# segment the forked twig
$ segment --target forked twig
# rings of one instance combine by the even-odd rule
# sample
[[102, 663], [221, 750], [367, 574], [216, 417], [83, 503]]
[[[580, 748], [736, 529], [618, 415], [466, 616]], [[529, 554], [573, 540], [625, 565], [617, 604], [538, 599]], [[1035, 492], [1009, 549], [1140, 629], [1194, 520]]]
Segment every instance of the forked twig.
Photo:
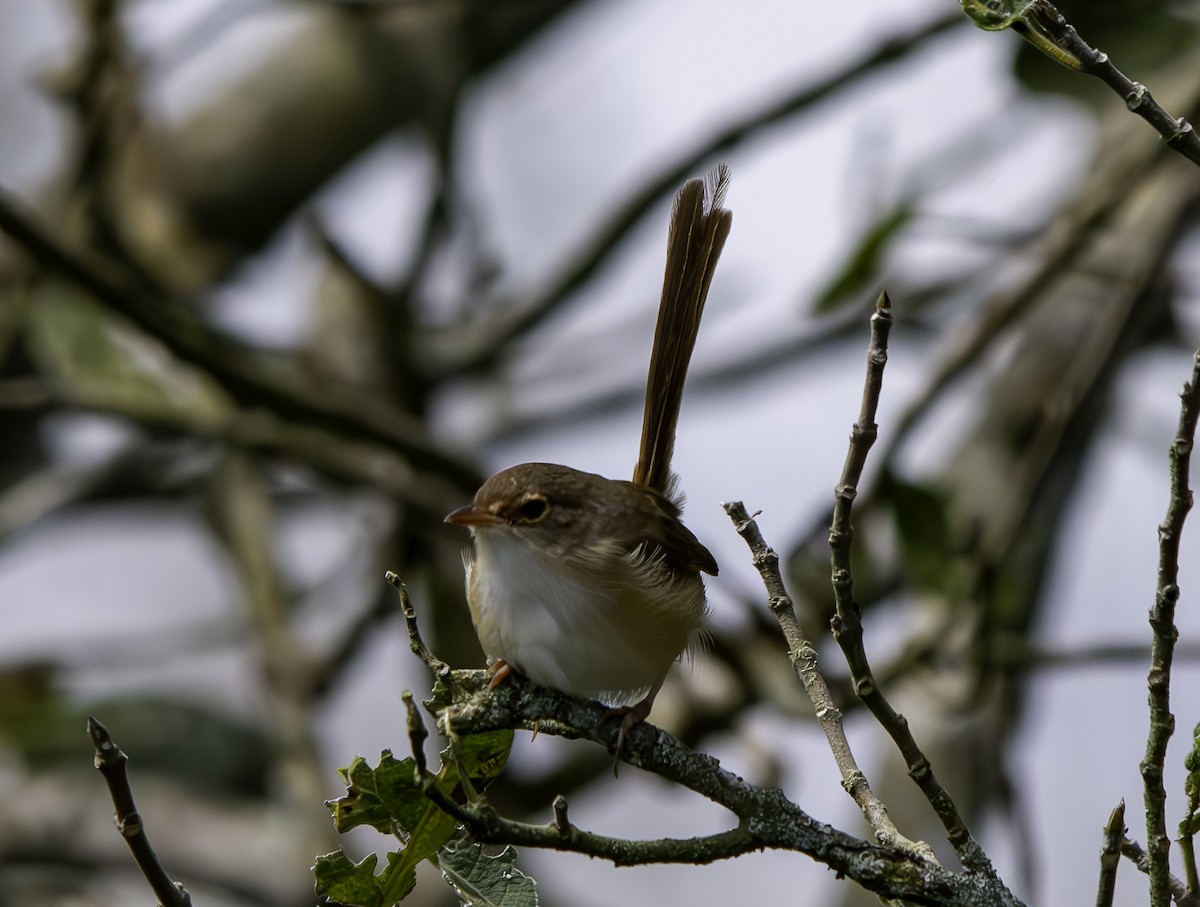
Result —
[[770, 608], [784, 634], [791, 662], [814, 708], [815, 716], [827, 739], [842, 778], [842, 786], [852, 797], [880, 843], [906, 850], [924, 859], [937, 861], [928, 843], [912, 841], [900, 833], [890, 816], [885, 805], [872, 790], [865, 774], [859, 767], [845, 734], [842, 711], [836, 705], [827, 683], [819, 670], [817, 648], [806, 636], [796, 616], [792, 599], [787, 592], [780, 572], [778, 555], [766, 542], [753, 518], [741, 502], [729, 502], [722, 505], [751, 551], [754, 563], [767, 589]]

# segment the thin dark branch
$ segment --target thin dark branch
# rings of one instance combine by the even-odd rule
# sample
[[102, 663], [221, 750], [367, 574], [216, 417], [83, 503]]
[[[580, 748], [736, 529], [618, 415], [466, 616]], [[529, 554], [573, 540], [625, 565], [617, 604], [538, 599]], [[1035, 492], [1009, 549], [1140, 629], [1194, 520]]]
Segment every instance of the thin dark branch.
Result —
[[[808, 325], [779, 326], [765, 344], [751, 355], [715, 365], [703, 366], [689, 373], [688, 399], [699, 399], [706, 393], [726, 394], [742, 385], [765, 380], [773, 370], [791, 369], [828, 350], [833, 343], [852, 337], [870, 303], [864, 298], [864, 305], [845, 308], [821, 317]], [[613, 388], [595, 387], [582, 388], [580, 397], [550, 408], [540, 407], [537, 412], [527, 414], [520, 412], [510, 416], [489, 435], [489, 440], [503, 439], [541, 430], [549, 426], [564, 432], [577, 424], [592, 424], [598, 418], [644, 404], [645, 381], [639, 376], [622, 386]], [[603, 337], [603, 342], [616, 346], [626, 342], [621, 335]], [[577, 359], [563, 365], [563, 373], [580, 368]]]
[[399, 597], [402, 612], [405, 622], [411, 650], [421, 659], [436, 677], [441, 677], [449, 671], [449, 666], [434, 655], [422, 639], [417, 622], [415, 609], [408, 595], [407, 588], [398, 575], [390, 571], [385, 574], [385, 581], [395, 589]]
[[191, 907], [191, 898], [184, 887], [170, 878], [154, 851], [135, 803], [126, 768], [128, 757], [115, 743], [106, 728], [94, 718], [88, 717], [87, 729], [96, 750], [95, 765], [105, 779], [115, 808], [114, 820], [120, 833], [128, 845], [136, 863], [161, 904], [170, 907]]
[[1200, 410], [1200, 349], [1196, 350], [1191, 378], [1181, 393], [1181, 409], [1177, 431], [1170, 449], [1170, 494], [1166, 517], [1158, 529], [1160, 546], [1156, 597], [1149, 617], [1153, 633], [1151, 667], [1148, 676], [1150, 723], [1145, 755], [1140, 766], [1144, 786], [1149, 874], [1152, 907], [1166, 907], [1170, 899], [1169, 876], [1170, 839], [1166, 827], [1166, 793], [1163, 777], [1167, 746], [1176, 724], [1170, 709], [1171, 670], [1178, 631], [1175, 625], [1175, 612], [1178, 599], [1179, 550], [1184, 522], [1193, 502], [1189, 481], [1191, 456]]
[[1119, 95], [1128, 109], [1145, 120], [1163, 139], [1166, 146], [1196, 164], [1200, 166], [1200, 136], [1184, 117], [1172, 117], [1153, 97], [1145, 86], [1128, 78], [1113, 65], [1107, 54], [1088, 45], [1048, 0], [1036, 0], [1028, 12], [1024, 22], [1025, 29], [1017, 28], [1018, 34], [1040, 47], [1044, 46], [1038, 41], [1048, 41], [1071, 61], [1077, 61], [1079, 71], [1099, 79]]
[[413, 695], [408, 689], [402, 692], [402, 701], [405, 707], [407, 716], [407, 725], [410, 747], [413, 756], [416, 769], [419, 773], [424, 774], [428, 772], [424, 746], [429, 734], [421, 714], [421, 710], [417, 708]]
[[[1151, 647], [1135, 643], [1102, 643], [1074, 648], [1056, 649], [1042, 647], [1015, 636], [998, 638], [997, 649], [988, 655], [989, 662], [998, 668], [1007, 669], [1047, 670], [1089, 668], [1099, 665], [1144, 665], [1151, 657]], [[1200, 661], [1200, 645], [1176, 646], [1175, 660]]]

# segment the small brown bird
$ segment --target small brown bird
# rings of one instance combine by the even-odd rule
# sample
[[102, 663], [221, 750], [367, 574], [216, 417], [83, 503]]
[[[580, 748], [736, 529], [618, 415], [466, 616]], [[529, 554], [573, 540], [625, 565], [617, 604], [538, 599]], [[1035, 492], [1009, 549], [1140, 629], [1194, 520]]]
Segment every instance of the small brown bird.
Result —
[[608, 717], [621, 717], [615, 752], [621, 754], [628, 731], [647, 716], [672, 663], [697, 643], [705, 627], [707, 608], [702, 573], [717, 575], [716, 559], [680, 521], [681, 502], [670, 467], [685, 378], [710, 283], [731, 224], [731, 213], [720, 206], [728, 184], [728, 169], [721, 164], [705, 180], [691, 179], [678, 191], [671, 214], [664, 284], [650, 362], [639, 459], [631, 481], [615, 480], [550, 463], [527, 463], [508, 468], [487, 479], [470, 504], [455, 510], [445, 520], [471, 528], [474, 552], [466, 560], [467, 595], [476, 632], [494, 671], [493, 686], [512, 669], [555, 689], [626, 704], [611, 710]]

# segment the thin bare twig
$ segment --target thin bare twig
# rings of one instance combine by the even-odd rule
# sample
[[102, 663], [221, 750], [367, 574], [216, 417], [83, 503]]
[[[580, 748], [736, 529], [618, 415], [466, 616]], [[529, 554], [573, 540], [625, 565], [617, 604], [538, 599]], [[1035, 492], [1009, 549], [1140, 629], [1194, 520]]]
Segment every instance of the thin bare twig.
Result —
[[875, 418], [887, 356], [887, 338], [892, 322], [892, 309], [887, 293], [880, 295], [872, 320], [867, 373], [859, 419], [852, 428], [850, 443], [841, 478], [835, 492], [834, 510], [829, 536], [833, 587], [836, 613], [831, 622], [834, 638], [842, 649], [851, 672], [855, 692], [893, 739], [905, 760], [910, 776], [926, 796], [946, 829], [948, 838], [966, 868], [995, 878], [995, 871], [987, 855], [971, 834], [948, 793], [937, 780], [930, 763], [916, 742], [905, 718], [894, 709], [876, 682], [865, 651], [860, 609], [854, 598], [851, 553], [852, 526], [851, 510], [869, 451], [878, 434]]
[[565, 796], [558, 794], [553, 801], [554, 820], [554, 824], [557, 830], [562, 834], [569, 834], [572, 827], [568, 817], [568, 803]]
[[170, 907], [191, 907], [191, 898], [184, 887], [170, 878], [154, 851], [135, 803], [126, 768], [128, 757], [115, 743], [105, 726], [94, 718], [88, 717], [87, 729], [96, 751], [95, 766], [103, 775], [115, 808], [114, 820], [120, 833], [128, 845], [136, 863], [161, 904]]
[[1184, 117], [1173, 118], [1151, 95], [1145, 86], [1128, 78], [1113, 65], [1107, 54], [1088, 45], [1052, 4], [1044, 0], [960, 0], [964, 10], [976, 25], [985, 30], [999, 30], [1010, 28], [1050, 58], [1064, 66], [1099, 79], [1120, 95], [1129, 110], [1146, 120], [1165, 141], [1166, 146], [1200, 166], [1200, 137]]
[[[1150, 869], [1149, 857], [1145, 849], [1135, 840], [1125, 838], [1121, 844], [1121, 854], [1132, 861], [1141, 872], [1149, 875]], [[1170, 895], [1178, 907], [1198, 907], [1197, 900], [1194, 893], [1189, 893], [1184, 883], [1179, 879], [1168, 873], [1167, 877]]]
[[1169, 854], [1170, 842], [1166, 826], [1166, 793], [1163, 776], [1168, 741], [1174, 732], [1175, 720], [1170, 710], [1170, 685], [1174, 648], [1179, 634], [1175, 624], [1175, 612], [1178, 599], [1179, 548], [1184, 522], [1193, 502], [1189, 481], [1191, 454], [1200, 413], [1200, 348], [1194, 353], [1192, 376], [1181, 392], [1181, 411], [1176, 434], [1170, 449], [1170, 494], [1166, 517], [1158, 529], [1160, 546], [1156, 597], [1149, 617], [1153, 633], [1151, 665], [1148, 677], [1150, 722], [1145, 755], [1140, 766], [1144, 787], [1148, 860], [1152, 907], [1166, 907], [1170, 900]]
[[871, 789], [867, 778], [858, 765], [844, 731], [842, 711], [837, 707], [828, 685], [819, 670], [817, 649], [804, 633], [780, 573], [778, 555], [765, 541], [758, 527], [741, 502], [730, 502], [722, 505], [751, 550], [753, 561], [767, 589], [770, 608], [784, 634], [791, 662], [814, 708], [815, 716], [827, 739], [842, 777], [842, 786], [854, 800], [880, 843], [906, 850], [923, 859], [937, 860], [927, 842], [912, 842], [898, 830], [883, 803]]
[[428, 738], [429, 734], [411, 691], [405, 689], [402, 693], [402, 701], [405, 707], [407, 716], [407, 725], [410, 747], [413, 756], [416, 770], [423, 775], [427, 772], [427, 762], [424, 749], [425, 742]]
[[1125, 832], [1125, 803], [1122, 799], [1117, 807], [1113, 809], [1105, 829], [1100, 860], [1101, 868], [1096, 903], [1096, 907], [1112, 907], [1116, 883], [1116, 879], [1121, 851], [1121, 845]]
[[396, 573], [389, 571], [385, 575], [385, 581], [396, 590], [399, 598], [411, 649], [427, 666], [436, 677], [444, 676], [450, 669], [448, 665], [434, 655], [424, 642], [420, 634], [415, 609], [408, 594], [406, 586]]

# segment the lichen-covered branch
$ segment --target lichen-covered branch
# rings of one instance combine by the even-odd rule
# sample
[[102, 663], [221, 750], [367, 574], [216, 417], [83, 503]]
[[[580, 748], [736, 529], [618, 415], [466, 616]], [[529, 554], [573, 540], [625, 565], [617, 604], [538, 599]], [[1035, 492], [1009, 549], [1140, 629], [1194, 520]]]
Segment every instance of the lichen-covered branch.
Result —
[[[719, 834], [689, 839], [626, 840], [585, 832], [565, 820], [565, 805], [544, 826], [501, 818], [487, 803], [458, 804], [432, 793], [438, 803], [479, 840], [576, 852], [609, 859], [620, 865], [667, 862], [704, 863], [766, 848], [801, 851], [880, 896], [916, 904], [965, 905], [1018, 905], [1022, 903], [997, 879], [956, 873], [907, 852], [866, 842], [814, 819], [779, 790], [758, 787], [724, 769], [714, 757], [688, 749], [668, 733], [643, 722], [628, 735], [624, 756], [628, 762], [687, 788], [730, 810], [736, 818], [736, 826]], [[507, 728], [519, 728], [611, 746], [612, 729], [602, 725], [607, 709], [602, 704], [569, 696], [515, 677], [489, 691], [484, 672], [444, 670], [429, 706], [437, 717], [440, 730], [462, 737]]]
[[[406, 697], [410, 745], [426, 796], [480, 841], [576, 852], [607, 859], [618, 865], [657, 863], [706, 863], [768, 848], [803, 852], [881, 896], [919, 904], [971, 905], [1021, 905], [998, 878], [953, 873], [924, 856], [918, 847], [881, 846], [857, 838], [814, 819], [779, 790], [759, 787], [724, 769], [714, 757], [690, 749], [668, 733], [644, 722], [630, 730], [620, 756], [630, 763], [684, 787], [729, 810], [738, 820], [732, 828], [716, 834], [688, 839], [627, 840], [584, 831], [568, 820], [566, 798], [557, 797], [548, 823], [536, 824], [508, 819], [471, 791], [465, 803], [449, 796], [425, 764], [423, 752], [427, 732], [410, 695]], [[386, 581], [397, 590], [412, 650], [434, 674], [435, 688], [426, 706], [436, 718], [439, 732], [453, 741], [497, 730], [520, 729], [612, 746], [615, 736], [605, 705], [540, 686], [514, 674], [493, 689], [486, 671], [455, 671], [433, 654], [421, 637], [413, 607], [401, 579], [390, 572]]]

